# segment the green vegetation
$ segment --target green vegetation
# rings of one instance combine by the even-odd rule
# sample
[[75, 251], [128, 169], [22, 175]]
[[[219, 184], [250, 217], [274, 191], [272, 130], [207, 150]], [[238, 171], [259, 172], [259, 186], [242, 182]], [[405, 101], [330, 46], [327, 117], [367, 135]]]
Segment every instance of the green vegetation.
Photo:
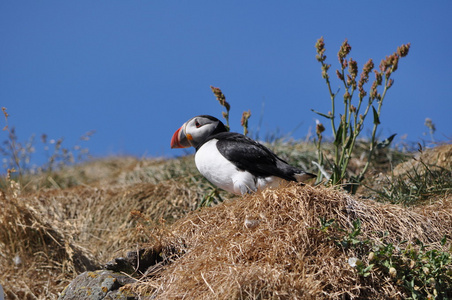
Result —
[[[326, 57], [324, 40], [322, 36], [315, 45], [317, 52], [316, 58], [322, 65], [322, 76], [326, 81], [331, 101], [331, 111], [327, 114], [312, 110], [317, 114], [330, 120], [333, 136], [335, 152], [332, 161], [326, 159], [322, 146], [322, 133], [325, 129], [322, 123], [318, 123], [316, 129], [317, 138], [316, 143], [318, 151], [318, 162], [321, 168], [325, 167], [325, 163], [332, 171], [331, 176], [327, 176], [328, 181], [334, 185], [347, 183], [350, 191], [355, 192], [359, 184], [364, 178], [370, 164], [377, 145], [376, 135], [380, 119], [382, 106], [388, 89], [392, 87], [394, 82], [391, 76], [397, 69], [400, 58], [404, 57], [409, 53], [410, 44], [402, 45], [396, 52], [382, 60], [379, 66], [379, 70], [374, 70], [375, 78], [369, 92], [365, 91], [365, 86], [374, 67], [372, 59], [368, 60], [364, 65], [358, 81], [358, 63], [351, 58], [346, 60], [352, 49], [347, 40], [344, 41], [338, 53], [338, 58], [340, 65], [340, 70], [336, 70], [336, 75], [344, 86], [343, 101], [343, 114], [339, 115], [339, 124], [336, 123], [337, 116], [336, 97], [339, 93], [339, 89], [335, 94], [332, 89], [328, 72], [331, 66], [325, 63]], [[357, 176], [347, 176], [347, 167], [350, 161], [358, 137], [364, 127], [364, 122], [371, 109], [373, 116], [373, 126], [366, 163]], [[357, 104], [352, 103], [355, 92], [359, 92]], [[388, 137], [388, 146], [394, 136]], [[378, 90], [380, 86], [384, 87], [382, 93]], [[324, 173], [319, 171], [319, 180]], [[374, 103], [379, 105], [375, 108]]]
[[382, 200], [392, 203], [408, 205], [416, 205], [425, 201], [430, 201], [436, 197], [452, 192], [452, 178], [450, 170], [443, 168], [434, 168], [423, 163], [420, 168], [415, 168], [410, 172], [403, 176], [392, 176], [386, 179], [387, 184], [378, 190], [374, 190]]
[[[339, 247], [360, 257], [350, 257], [348, 261], [351, 267], [355, 268], [358, 274], [363, 277], [368, 277], [374, 272], [383, 274], [405, 289], [409, 299], [450, 299], [452, 295], [452, 243], [449, 251], [444, 251], [433, 248], [428, 249], [418, 238], [412, 242], [402, 241], [396, 244], [384, 241], [388, 236], [388, 232], [381, 232], [381, 239], [377, 240], [366, 239], [361, 236], [361, 220], [357, 219], [353, 221], [351, 230], [341, 227], [333, 219], [327, 220], [320, 216], [320, 231], [325, 233], [327, 239], [331, 240]], [[444, 236], [440, 242], [441, 246], [445, 246], [448, 238]]]

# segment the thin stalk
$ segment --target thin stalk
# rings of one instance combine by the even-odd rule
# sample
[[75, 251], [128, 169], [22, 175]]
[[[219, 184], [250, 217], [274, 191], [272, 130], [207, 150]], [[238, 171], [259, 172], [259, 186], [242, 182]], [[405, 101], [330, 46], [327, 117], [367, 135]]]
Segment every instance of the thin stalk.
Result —
[[[371, 137], [370, 147], [369, 152], [366, 163], [359, 175], [359, 178], [363, 178], [370, 164], [371, 158], [375, 149], [375, 138], [378, 125], [378, 124], [374, 123], [374, 124]], [[383, 93], [379, 102], [379, 104], [377, 112], [378, 117], [380, 117], [381, 110], [383, 101], [385, 97], [386, 93], [388, 89], [388, 82], [390, 78], [390, 76], [387, 77], [387, 79], [385, 75], [385, 81]]]
[[[333, 133], [334, 136], [336, 136], [336, 129], [334, 121], [335, 115], [335, 98], [336, 94], [333, 93], [331, 87], [331, 86], [328, 75], [325, 79], [328, 87], [328, 88], [332, 105], [332, 107], [331, 116], [330, 116]], [[322, 62], [321, 61], [322, 67], [326, 66], [327, 65]]]
[[[366, 117], [371, 105], [373, 101], [371, 99], [368, 103], [368, 105], [365, 112], [364, 113], [362, 121], [358, 121], [359, 110], [360, 110], [363, 100], [361, 96], [358, 103], [358, 106], [353, 114], [354, 114], [354, 122], [353, 129], [354, 129], [353, 133], [352, 140], [350, 146], [347, 151], [344, 166], [345, 166], [342, 170], [341, 177], [342, 179], [345, 175], [346, 171], [346, 167], [348, 166], [356, 141], [356, 140], [362, 129], [362, 125], [365, 118]], [[357, 127], [359, 126], [360, 128]]]

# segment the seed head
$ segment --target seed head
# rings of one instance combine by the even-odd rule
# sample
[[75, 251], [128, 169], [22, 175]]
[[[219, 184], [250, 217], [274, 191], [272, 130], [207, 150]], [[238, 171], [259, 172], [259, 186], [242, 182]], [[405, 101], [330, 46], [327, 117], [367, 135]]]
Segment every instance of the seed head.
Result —
[[324, 54], [325, 50], [325, 46], [323, 37], [319, 38], [321, 39], [318, 39], [315, 45], [315, 46], [317, 53], [316, 59], [320, 62], [323, 62], [326, 58], [326, 56]]
[[316, 125], [316, 134], [319, 135], [326, 130], [325, 129], [325, 128], [323, 124], [319, 122]]
[[398, 56], [395, 52], [391, 57], [392, 57], [392, 72], [396, 71], [398, 67], [399, 55]]
[[7, 112], [5, 107], [2, 107], [2, 109], [4, 116], [6, 124], [4, 128], [3, 127], [3, 131], [9, 130], [8, 129], [8, 120], [9, 114]]
[[386, 56], [386, 58], [381, 60], [379, 67], [381, 72], [381, 73], [385, 73], [386, 71], [391, 65], [392, 58], [390, 56]]
[[385, 73], [385, 75], [386, 79], [390, 77], [391, 73], [397, 70], [398, 66], [399, 56], [397, 53], [393, 53], [392, 55], [388, 56], [384, 59], [381, 62], [379, 68], [380, 66], [380, 69], [381, 73]]
[[338, 54], [338, 58], [341, 65], [344, 70], [347, 66], [346, 56], [349, 54], [352, 48], [351, 47], [348, 43], [348, 41], [349, 40], [345, 39], [339, 50]]
[[357, 62], [350, 58], [349, 63], [349, 72], [353, 79], [357, 77], [358, 69], [358, 67]]
[[242, 126], [245, 126], [246, 125], [249, 118], [250, 118], [251, 114], [250, 110], [246, 111], [245, 110], [242, 114], [241, 123]]
[[351, 96], [348, 90], [347, 90], [344, 95], [344, 102], [346, 102], [350, 100], [351, 98]]
[[348, 85], [352, 86], [352, 89], [355, 90], [356, 88], [356, 80], [358, 73], [358, 66], [357, 62], [350, 58], [348, 66], [349, 66], [349, 72], [351, 77], [350, 84]]
[[365, 64], [363, 68], [363, 73], [368, 75], [366, 76], [368, 76], [371, 71], [374, 67], [374, 64], [372, 59], [369, 59]]
[[8, 110], [4, 107], [2, 107], [2, 110], [5, 117], [7, 119], [9, 115], [6, 110]]
[[248, 131], [248, 119], [250, 118], [251, 114], [250, 110], [246, 111], [245, 110], [242, 114], [241, 122], [241, 126], [244, 127], [244, 135], [247, 135]]
[[390, 68], [388, 68], [385, 73], [385, 78], [388, 79], [390, 77], [391, 73], [392, 73]]
[[348, 66], [348, 61], [345, 59], [343, 59], [341, 63], [341, 66], [343, 70], [347, 68]]
[[375, 76], [376, 77], [375, 80], [377, 85], [381, 85], [382, 83], [382, 73], [377, 71], [378, 70], [374, 70]]
[[358, 87], [360, 94], [360, 98], [364, 98], [367, 94], [367, 93], [364, 89], [364, 84], [368, 82], [369, 78], [369, 74], [372, 70], [374, 68], [374, 64], [372, 60], [373, 59], [369, 59], [364, 66], [361, 74], [360, 79], [358, 83]]
[[220, 88], [216, 87], [210, 86], [211, 89], [214, 94], [219, 102], [220, 102], [220, 105], [224, 106], [228, 112], [230, 110], [230, 106], [228, 102], [226, 100], [225, 96], [222, 92]]
[[326, 79], [328, 79], [329, 78], [328, 71], [331, 65], [325, 64], [323, 64], [322, 67], [322, 77]]
[[405, 44], [397, 48], [397, 53], [400, 57], [404, 57], [407, 56], [410, 48], [411, 43], [407, 43], [409, 44]]
[[352, 86], [353, 84], [353, 80], [349, 74], [347, 74], [347, 84], [348, 86]]
[[359, 87], [359, 96], [362, 100], [367, 94], [367, 93], [364, 89], [363, 87]]
[[370, 98], [373, 99], [377, 98], [377, 87], [378, 85], [376, 80], [375, 80], [372, 85], [370, 92]]
[[393, 85], [394, 81], [394, 79], [389, 79], [388, 84], [387, 82], [387, 87], [388, 89]]

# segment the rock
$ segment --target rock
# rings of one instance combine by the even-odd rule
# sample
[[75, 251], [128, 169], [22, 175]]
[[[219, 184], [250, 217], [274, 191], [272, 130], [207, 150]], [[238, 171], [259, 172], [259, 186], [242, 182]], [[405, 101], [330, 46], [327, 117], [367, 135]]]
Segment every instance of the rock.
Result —
[[136, 280], [128, 276], [108, 270], [99, 270], [97, 271], [88, 271], [83, 273], [78, 276], [63, 290], [58, 299], [63, 300], [88, 299], [92, 300], [111, 299], [128, 299], [130, 300], [137, 299], [137, 296], [128, 290], [121, 289], [124, 285], [136, 282]]
[[78, 276], [64, 289], [58, 300], [87, 299], [93, 300], [108, 299], [137, 299], [137, 296], [131, 292], [120, 288], [127, 284], [137, 282], [132, 276], [137, 277], [148, 276], [157, 270], [159, 270], [166, 261], [160, 247], [147, 249], [140, 249], [136, 251], [129, 251], [126, 256], [117, 258], [105, 264], [105, 270], [91, 271], [86, 271]]

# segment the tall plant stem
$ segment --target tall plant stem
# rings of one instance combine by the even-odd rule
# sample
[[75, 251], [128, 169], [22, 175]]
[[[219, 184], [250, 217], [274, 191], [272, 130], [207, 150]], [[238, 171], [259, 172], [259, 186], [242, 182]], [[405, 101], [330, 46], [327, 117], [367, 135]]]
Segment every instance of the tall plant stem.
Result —
[[[331, 101], [331, 105], [332, 109], [331, 114], [329, 114], [329, 118], [330, 117], [333, 134], [335, 137], [336, 135], [336, 129], [334, 121], [335, 115], [335, 98], [336, 94], [333, 93], [332, 90], [328, 75], [325, 78], [328, 88], [330, 96]], [[322, 62], [322, 66], [324, 67], [327, 65]]]
[[[374, 124], [372, 132], [369, 151], [366, 163], [359, 175], [358, 180], [360, 181], [364, 176], [367, 171], [369, 166], [370, 166], [371, 159], [375, 149], [375, 145], [376, 143], [375, 139], [378, 126], [378, 123], [374, 122]], [[388, 89], [388, 83], [390, 76], [386, 77], [385, 76], [385, 81], [383, 93], [381, 96], [378, 107], [377, 112], [378, 118], [380, 117], [383, 100], [384, 100], [386, 93]]]

